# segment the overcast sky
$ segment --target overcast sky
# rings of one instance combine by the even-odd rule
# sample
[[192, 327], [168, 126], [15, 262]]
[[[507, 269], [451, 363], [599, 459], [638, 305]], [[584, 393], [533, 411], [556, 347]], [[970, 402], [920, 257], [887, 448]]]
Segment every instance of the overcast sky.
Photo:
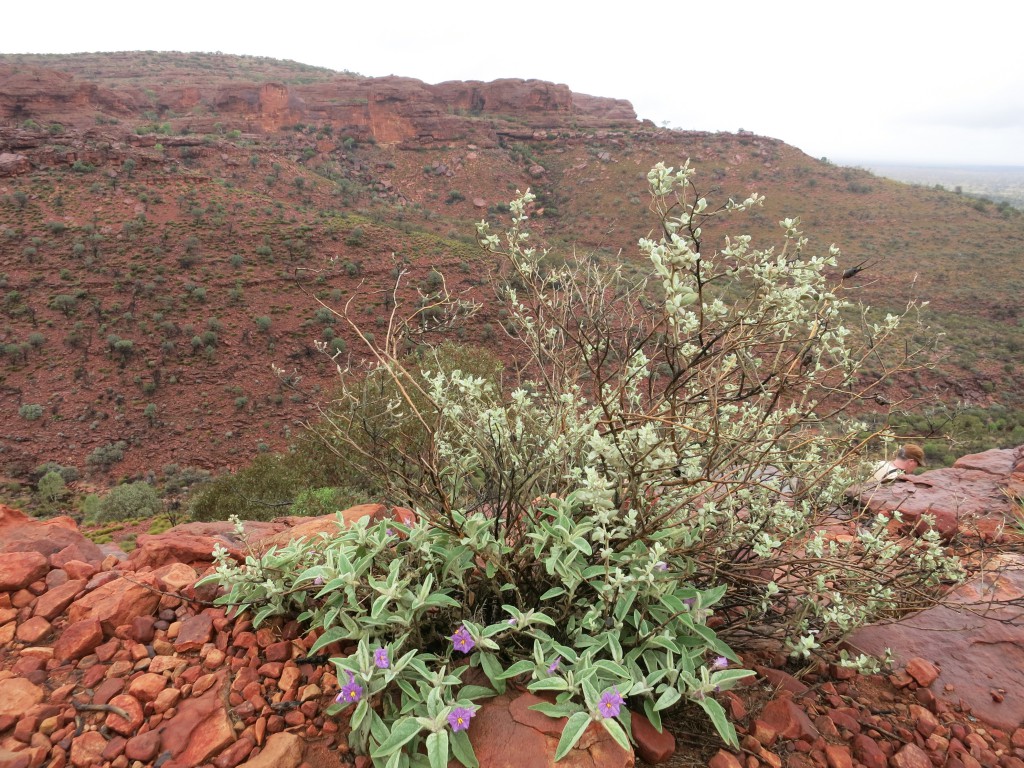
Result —
[[0, 52], [54, 53], [127, 50], [215, 51], [282, 58], [372, 76], [403, 75], [434, 83], [447, 80], [540, 79], [568, 84], [574, 91], [629, 100], [640, 117], [681, 129], [736, 131], [741, 128], [783, 140], [813, 156], [845, 163], [893, 162], [952, 165], [975, 164], [1024, 166], [1024, 46], [1021, 41], [1024, 5], [1015, 0], [929, 1], [730, 0], [714, 2], [531, 2], [527, 3], [336, 0], [328, 3], [247, 3], [186, 0], [152, 4], [114, 0], [51, 0], [40, 7], [23, 1], [5, 4]]

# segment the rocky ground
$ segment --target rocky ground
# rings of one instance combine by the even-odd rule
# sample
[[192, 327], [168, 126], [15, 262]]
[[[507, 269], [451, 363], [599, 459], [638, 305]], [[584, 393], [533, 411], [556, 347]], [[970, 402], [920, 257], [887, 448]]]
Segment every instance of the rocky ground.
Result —
[[[40, 523], [9, 507], [0, 511], [0, 768], [31, 767], [189, 768], [194, 766], [291, 768], [366, 764], [347, 748], [345, 717], [324, 714], [339, 689], [332, 665], [308, 654], [316, 638], [292, 622], [276, 622], [255, 629], [246, 617], [232, 619], [211, 603], [212, 591], [194, 587], [215, 542], [237, 551], [240, 545], [228, 524], [187, 524], [156, 536], [141, 535], [131, 556], [98, 548], [67, 517]], [[940, 605], [894, 624], [866, 628], [850, 637], [851, 648], [878, 652], [891, 647], [896, 666], [887, 675], [859, 676], [823, 662], [810, 670], [787, 669], [785, 656], [770, 649], [744, 653], [744, 663], [758, 672], [750, 684], [721, 697], [742, 738], [739, 752], [722, 749], [703, 718], [684, 709], [673, 714], [663, 735], [635, 717], [636, 755], [623, 752], [596, 727], [562, 763], [573, 766], [630, 766], [637, 762], [740, 768], [930, 768], [1024, 768], [1024, 551], [1019, 537], [992, 522], [1014, 512], [1006, 496], [1024, 480], [1024, 450], [988, 452], [884, 489], [891, 498], [905, 498], [911, 485], [922, 498], [942, 486], [960, 511], [952, 538], [976, 554], [977, 575]], [[483, 767], [550, 765], [561, 724], [528, 709], [534, 697], [519, 693], [486, 703], [469, 732]], [[331, 529], [334, 518], [290, 519], [250, 525], [250, 539], [261, 546]], [[346, 511], [347, 518], [383, 511], [371, 505]], [[989, 500], [971, 507], [960, 490]], [[884, 509], [880, 493], [872, 493], [871, 504]]]

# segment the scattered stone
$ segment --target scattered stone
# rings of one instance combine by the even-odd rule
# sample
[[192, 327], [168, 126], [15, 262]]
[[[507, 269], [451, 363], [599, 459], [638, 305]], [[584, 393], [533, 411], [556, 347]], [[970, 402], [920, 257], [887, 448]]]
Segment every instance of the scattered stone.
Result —
[[676, 747], [675, 737], [664, 727], [660, 733], [642, 712], [633, 712], [630, 719], [633, 739], [635, 740], [637, 754], [645, 761], [650, 764], [658, 764], [666, 761], [675, 753]]
[[242, 764], [240, 768], [298, 768], [303, 759], [304, 749], [303, 740], [297, 735], [285, 732], [272, 734], [258, 756]]
[[102, 643], [104, 637], [103, 628], [99, 620], [87, 618], [67, 625], [53, 646], [53, 657], [61, 662], [76, 660], [90, 653]]
[[12, 677], [14, 678], [0, 679], [0, 716], [20, 717], [32, 707], [41, 702], [44, 697], [44, 689], [23, 678]]
[[929, 687], [939, 677], [940, 671], [934, 664], [920, 657], [914, 657], [907, 662], [906, 671], [918, 684], [924, 687]]
[[819, 737], [819, 733], [804, 710], [799, 707], [789, 698], [772, 700], [764, 708], [761, 714], [761, 719], [771, 727], [776, 733], [785, 738], [792, 739], [805, 739], [812, 741]]

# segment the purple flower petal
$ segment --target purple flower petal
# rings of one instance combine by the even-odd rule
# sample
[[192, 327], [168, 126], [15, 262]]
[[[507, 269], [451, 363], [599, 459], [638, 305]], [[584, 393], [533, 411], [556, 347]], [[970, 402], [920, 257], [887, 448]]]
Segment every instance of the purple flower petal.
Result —
[[382, 647], [375, 650], [373, 659], [376, 667], [380, 669], [388, 669], [390, 666], [390, 662], [387, 649]]
[[464, 626], [460, 626], [459, 628], [450, 638], [455, 649], [463, 653], [469, 653], [475, 646], [475, 642], [468, 630]]
[[729, 660], [723, 656], [718, 656], [714, 661], [711, 666], [713, 670], [721, 670], [726, 669], [729, 665]]
[[363, 688], [355, 682], [354, 674], [350, 671], [348, 674], [349, 678], [349, 682], [342, 687], [336, 698], [336, 703], [350, 704], [358, 702], [361, 698], [363, 693]]
[[613, 689], [602, 694], [598, 704], [599, 715], [603, 718], [613, 718], [618, 716], [624, 699], [617, 689]]
[[456, 707], [451, 711], [447, 717], [450, 726], [453, 732], [463, 731], [468, 730], [471, 718], [476, 714], [473, 709], [461, 707]]
[[556, 656], [552, 663], [548, 667], [548, 673], [552, 674], [556, 673], [560, 666], [561, 656]]

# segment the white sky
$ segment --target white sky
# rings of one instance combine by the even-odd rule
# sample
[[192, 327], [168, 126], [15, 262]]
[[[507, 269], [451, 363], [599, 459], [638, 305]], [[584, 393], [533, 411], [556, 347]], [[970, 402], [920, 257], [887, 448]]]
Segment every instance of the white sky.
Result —
[[396, 74], [432, 82], [510, 77], [543, 79], [569, 85], [574, 91], [629, 100], [640, 117], [681, 129], [736, 131], [741, 128], [780, 139], [812, 155], [846, 163], [893, 162], [951, 165], [978, 164], [1024, 166], [1024, 5], [1017, 0], [930, 1], [910, 0], [712, 0], [703, 4], [681, 1], [499, 3], [487, 0], [435, 2], [345, 0], [269, 4], [184, 0], [153, 4], [115, 0], [52, 0], [42, 6], [21, 2], [7, 3], [1, 17], [0, 52], [62, 53], [80, 51], [155, 50], [204, 51], [270, 56], [373, 76]]

